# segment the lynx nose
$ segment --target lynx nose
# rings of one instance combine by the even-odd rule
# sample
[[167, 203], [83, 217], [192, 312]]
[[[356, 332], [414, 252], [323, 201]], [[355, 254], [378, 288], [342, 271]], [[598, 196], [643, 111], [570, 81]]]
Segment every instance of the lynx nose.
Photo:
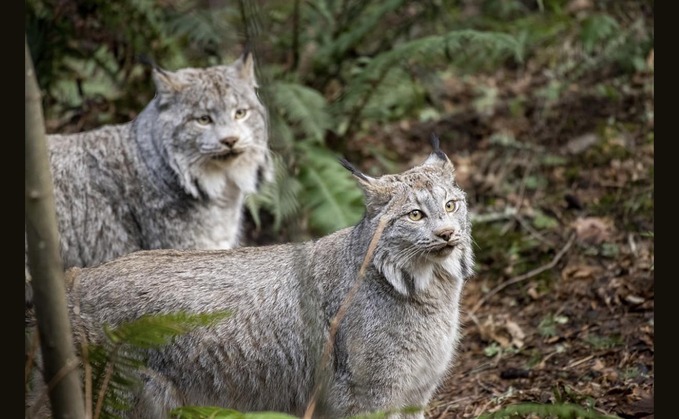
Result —
[[233, 147], [235, 143], [239, 140], [239, 138], [234, 136], [230, 136], [228, 137], [223, 138], [219, 141], [224, 145], [225, 145], [229, 147]]
[[449, 241], [453, 236], [455, 232], [455, 230], [451, 228], [445, 228], [439, 230], [435, 232], [436, 235], [445, 241]]

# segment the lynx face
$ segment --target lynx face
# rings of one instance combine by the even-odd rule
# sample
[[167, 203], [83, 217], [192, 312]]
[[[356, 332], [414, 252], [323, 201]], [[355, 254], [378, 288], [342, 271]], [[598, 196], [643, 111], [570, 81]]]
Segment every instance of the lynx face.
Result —
[[389, 222], [380, 239], [380, 244], [375, 253], [374, 264], [398, 292], [406, 295], [426, 289], [433, 277], [435, 270], [440, 267], [458, 278], [465, 278], [471, 274], [473, 255], [471, 247], [471, 227], [465, 193], [455, 182], [453, 163], [442, 153], [433, 153], [423, 164], [398, 175], [387, 175], [374, 179], [362, 174], [357, 176], [361, 181], [366, 197], [367, 217], [378, 218], [387, 217]]
[[170, 164], [179, 176], [185, 189], [195, 197], [205, 194], [210, 197], [218, 197], [228, 183], [232, 183], [243, 192], [250, 193], [255, 191], [262, 177], [270, 177], [270, 163], [269, 157], [266, 110], [257, 97], [252, 58], [240, 59], [230, 66], [218, 66], [201, 69], [186, 68], [173, 73], [155, 70], [154, 77], [158, 91], [157, 100], [159, 115], [156, 128], [160, 135], [156, 140], [161, 142]]

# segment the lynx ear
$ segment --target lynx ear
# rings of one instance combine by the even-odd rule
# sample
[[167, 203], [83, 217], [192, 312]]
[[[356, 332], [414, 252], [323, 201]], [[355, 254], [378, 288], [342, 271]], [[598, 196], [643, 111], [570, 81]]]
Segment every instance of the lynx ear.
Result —
[[237, 76], [241, 79], [249, 83], [255, 87], [259, 87], [256, 80], [255, 67], [254, 58], [252, 53], [248, 47], [239, 58], [234, 62], [232, 66], [236, 71]]
[[345, 159], [340, 157], [340, 163], [351, 172], [358, 181], [360, 186], [364, 193], [366, 200], [366, 207], [369, 212], [388, 203], [391, 198], [391, 188], [378, 179], [368, 176], [361, 172]]
[[430, 140], [433, 149], [432, 152], [425, 162], [421, 165], [436, 165], [443, 168], [448, 168], [452, 173], [455, 170], [452, 162], [444, 152], [440, 148], [440, 141], [438, 136], [434, 133], [432, 133]]
[[183, 86], [181, 78], [178, 74], [164, 70], [158, 67], [153, 67], [152, 75], [158, 94], [162, 96], [171, 95], [181, 90]]

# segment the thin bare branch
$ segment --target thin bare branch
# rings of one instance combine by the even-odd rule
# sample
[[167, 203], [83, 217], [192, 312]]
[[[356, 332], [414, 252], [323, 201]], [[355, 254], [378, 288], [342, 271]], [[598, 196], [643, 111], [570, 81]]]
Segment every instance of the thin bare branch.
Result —
[[[327, 365], [333, 348], [337, 331], [341, 322], [345, 316], [348, 308], [356, 294], [362, 283], [367, 267], [372, 259], [376, 247], [387, 223], [387, 217], [383, 216], [379, 221], [368, 247], [357, 277], [352, 287], [346, 295], [333, 319], [330, 324], [330, 328], [329, 335], [324, 350], [321, 361], [321, 366]], [[316, 386], [306, 410], [302, 419], [311, 419], [314, 411], [321, 386], [320, 380]]]
[[483, 296], [468, 313], [474, 314], [488, 299], [509, 286], [533, 277], [547, 270], [554, 268], [559, 261], [563, 257], [573, 244], [577, 234], [573, 232], [564, 246], [555, 256], [550, 263], [547, 264], [532, 270], [528, 272], [501, 283]]

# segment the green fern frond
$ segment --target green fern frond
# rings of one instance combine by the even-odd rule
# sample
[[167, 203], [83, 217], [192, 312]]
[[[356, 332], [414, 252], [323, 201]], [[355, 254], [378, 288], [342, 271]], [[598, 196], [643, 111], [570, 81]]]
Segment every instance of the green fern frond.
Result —
[[102, 345], [88, 345], [86, 361], [90, 364], [92, 372], [93, 403], [100, 408], [100, 418], [119, 418], [131, 407], [134, 391], [140, 385], [139, 374], [144, 368], [149, 349], [157, 348], [168, 343], [174, 338], [198, 327], [209, 326], [230, 315], [226, 310], [212, 313], [189, 314], [184, 312], [143, 316], [137, 320], [122, 324], [115, 328], [104, 328], [105, 340]]
[[621, 419], [616, 416], [603, 415], [593, 410], [589, 410], [577, 405], [571, 404], [556, 404], [552, 405], [548, 404], [522, 403], [508, 406], [496, 412], [479, 416], [479, 419], [494, 419], [517, 418], [533, 417], [537, 414], [540, 418], [565, 419]]
[[[337, 39], [324, 45], [314, 56], [314, 62], [317, 67], [326, 67], [345, 55], [347, 51], [359, 44], [369, 33], [379, 27], [380, 22], [386, 14], [397, 9], [405, 3], [405, 0], [389, 0], [387, 1], [374, 3], [362, 10], [362, 13], [357, 13], [357, 19], [353, 21], [343, 29], [347, 29]], [[363, 2], [364, 5], [369, 2]]]
[[279, 231], [283, 222], [291, 218], [299, 212], [300, 208], [299, 196], [302, 186], [296, 178], [291, 175], [282, 159], [279, 155], [273, 155], [274, 173], [274, 181], [263, 184], [261, 190], [256, 194], [248, 196], [245, 203], [257, 228], [261, 228], [261, 219], [259, 215], [261, 210], [265, 210], [271, 214], [274, 220], [273, 231]]
[[369, 64], [362, 79], [371, 79], [371, 72], [379, 73], [383, 69], [396, 66], [406, 59], [410, 59], [419, 64], [430, 64], [450, 61], [460, 54], [469, 57], [485, 54], [484, 59], [488, 59], [489, 54], [499, 54], [507, 57], [511, 56], [518, 62], [523, 61], [523, 52], [520, 45], [514, 37], [505, 33], [470, 30], [457, 30], [441, 35], [434, 35], [418, 39], [398, 45], [393, 49], [380, 55]]
[[209, 406], [187, 406], [174, 409], [170, 412], [171, 417], [179, 419], [297, 419], [293, 416], [276, 412], [253, 412], [247, 413], [239, 412], [235, 410]]
[[394, 416], [395, 415], [410, 415], [419, 413], [423, 410], [421, 407], [413, 406], [410, 406], [399, 409], [390, 410], [382, 411], [378, 411], [365, 414], [358, 415], [352, 416], [346, 419], [386, 419]]
[[119, 325], [114, 329], [105, 328], [105, 334], [112, 344], [125, 344], [140, 348], [148, 349], [166, 344], [173, 338], [201, 326], [208, 326], [230, 315], [228, 311], [223, 312], [192, 314], [179, 312], [175, 313], [143, 316], [134, 321]]
[[327, 103], [325, 99], [318, 91], [300, 84], [278, 81], [280, 82], [273, 82], [265, 89], [270, 89], [270, 96], [275, 112], [279, 113], [290, 125], [299, 127], [303, 136], [307, 137], [319, 143], [322, 143], [326, 130], [330, 129], [332, 125], [332, 120], [327, 108]]
[[604, 43], [607, 40], [613, 37], [619, 30], [619, 24], [612, 16], [605, 14], [596, 14], [589, 16], [583, 20], [580, 32], [580, 37], [583, 47], [586, 52], [591, 52], [596, 45]]
[[345, 227], [353, 225], [358, 222], [363, 214], [363, 194], [348, 171], [339, 164], [336, 157], [325, 149], [316, 146], [305, 144], [300, 144], [300, 151], [303, 155], [299, 178], [304, 187], [301, 199], [309, 213], [309, 227], [319, 234], [324, 235]]
[[355, 106], [364, 96], [372, 91], [383, 82], [388, 72], [397, 68], [402, 68], [407, 64], [415, 64], [432, 67], [434, 65], [453, 61], [457, 56], [463, 56], [470, 59], [475, 56], [486, 60], [491, 56], [513, 56], [517, 61], [521, 61], [523, 53], [521, 46], [514, 37], [507, 34], [494, 32], [485, 32], [473, 30], [450, 31], [443, 35], [434, 35], [417, 39], [397, 45], [391, 50], [381, 53], [371, 60], [367, 64], [347, 88], [347, 94], [343, 101], [338, 102], [344, 112], [348, 106]]
[[394, 120], [405, 117], [418, 109], [422, 109], [425, 99], [425, 92], [422, 84], [415, 80], [403, 68], [395, 68], [387, 74], [382, 83], [376, 88], [374, 93], [366, 105], [362, 113], [363, 118], [373, 121], [387, 121]]
[[180, 10], [175, 16], [168, 20], [168, 30], [172, 33], [179, 37], [184, 37], [191, 42], [204, 46], [211, 44], [216, 46], [227, 45], [236, 42], [237, 38], [229, 23], [239, 19], [237, 7], [228, 7], [201, 9], [196, 7], [189, 10]]

